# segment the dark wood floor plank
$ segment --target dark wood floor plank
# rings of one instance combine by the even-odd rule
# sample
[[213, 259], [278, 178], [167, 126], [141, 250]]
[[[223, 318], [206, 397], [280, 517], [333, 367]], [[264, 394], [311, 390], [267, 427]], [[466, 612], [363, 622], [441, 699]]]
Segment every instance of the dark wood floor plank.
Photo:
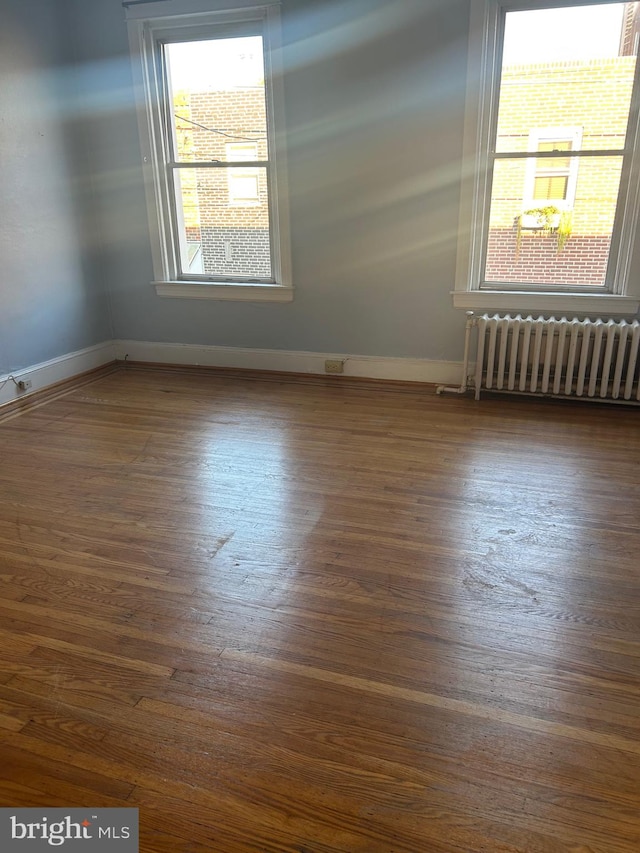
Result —
[[640, 844], [640, 435], [636, 411], [611, 407], [495, 399], [438, 398], [422, 387], [127, 367], [0, 423], [0, 802], [14, 806], [126, 805], [140, 808], [142, 852], [162, 853], [636, 853]]

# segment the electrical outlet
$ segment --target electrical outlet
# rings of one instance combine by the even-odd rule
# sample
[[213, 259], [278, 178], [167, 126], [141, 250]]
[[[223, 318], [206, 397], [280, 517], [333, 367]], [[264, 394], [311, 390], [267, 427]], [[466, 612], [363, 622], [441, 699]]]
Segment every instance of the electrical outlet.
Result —
[[324, 364], [326, 373], [337, 374], [342, 374], [344, 370], [344, 361], [339, 359], [327, 359]]
[[18, 381], [17, 386], [20, 391], [24, 391], [28, 390], [32, 388], [32, 381], [29, 379], [23, 379]]

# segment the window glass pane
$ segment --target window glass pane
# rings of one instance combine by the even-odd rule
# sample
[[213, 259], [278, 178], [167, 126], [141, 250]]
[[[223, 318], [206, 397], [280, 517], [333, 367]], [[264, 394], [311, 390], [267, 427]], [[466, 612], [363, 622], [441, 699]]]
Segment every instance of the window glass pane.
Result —
[[177, 161], [225, 161], [231, 158], [228, 143], [254, 145], [255, 159], [268, 159], [263, 51], [261, 36], [250, 36], [166, 44], [165, 49], [171, 104], [173, 110], [174, 156]]
[[637, 26], [637, 14], [629, 24], [625, 8], [635, 4], [613, 3], [507, 13], [506, 19], [496, 147], [499, 153], [549, 149], [539, 146], [531, 131], [541, 127], [576, 127], [582, 130], [581, 150], [620, 149], [624, 144], [636, 61], [635, 46], [637, 39], [624, 38], [630, 27]]
[[534, 189], [533, 198], [537, 200], [543, 199], [550, 200], [566, 200], [568, 180], [568, 176], [536, 176], [534, 183]]
[[[495, 162], [484, 281], [488, 283], [504, 282], [537, 285], [571, 286], [584, 285], [604, 287], [622, 166], [622, 157], [586, 157], [579, 158], [573, 203], [554, 203], [553, 199], [536, 197], [535, 204], [523, 194], [527, 179], [527, 159], [500, 159]], [[546, 185], [550, 192], [555, 191], [553, 183], [557, 178], [550, 178]]]
[[236, 161], [254, 161], [258, 159], [258, 147], [257, 143], [226, 143], [226, 159], [231, 162]]
[[543, 141], [539, 142], [537, 150], [545, 152], [572, 150], [572, 144], [570, 140], [555, 140], [553, 141]]
[[[546, 158], [537, 160], [537, 173], [553, 171], [557, 171], [568, 172], [570, 167], [571, 159], [558, 157], [552, 159]], [[571, 140], [564, 140], [560, 141], [555, 141], [539, 142], [537, 148], [538, 151], [550, 152], [555, 151], [572, 150], [573, 146]]]
[[234, 169], [228, 171], [229, 199], [230, 204], [242, 205], [259, 204], [259, 194], [258, 173], [257, 169], [250, 173]]
[[269, 279], [272, 275], [266, 167], [255, 167], [250, 170], [242, 167], [221, 167], [217, 168], [181, 168], [174, 171], [178, 209], [177, 214], [183, 275], [191, 274]]

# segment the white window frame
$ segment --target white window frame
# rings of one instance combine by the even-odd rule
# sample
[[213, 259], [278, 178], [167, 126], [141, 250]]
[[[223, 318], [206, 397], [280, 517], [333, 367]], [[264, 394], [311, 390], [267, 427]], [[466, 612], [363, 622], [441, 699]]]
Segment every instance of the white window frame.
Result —
[[[559, 127], [534, 128], [529, 132], [528, 151], [536, 151], [540, 142], [571, 142], [572, 150], [579, 150], [581, 146], [582, 134], [582, 128]], [[527, 160], [523, 198], [523, 210], [540, 206], [540, 200], [534, 198], [535, 179], [541, 175], [540, 163], [545, 161], [532, 158]], [[571, 158], [568, 171], [567, 191], [565, 199], [558, 199], [550, 198], [545, 200], [560, 208], [567, 209], [573, 208], [575, 201], [579, 162], [578, 158]]]
[[[280, 14], [278, 2], [253, 7], [239, 0], [158, 0], [158, 2], [132, 3], [126, 9], [127, 22], [136, 96], [154, 274], [153, 284], [159, 296], [177, 298], [218, 299], [238, 301], [266, 301], [287, 302], [293, 299], [290, 253], [289, 218], [284, 107], [282, 80]], [[163, 40], [206, 39], [223, 33], [222, 28], [248, 24], [257, 25], [262, 36], [265, 68], [265, 90], [269, 155], [269, 216], [273, 275], [268, 281], [181, 274], [178, 234], [180, 212], [172, 197], [169, 136], [170, 130], [165, 113], [166, 89], [161, 54]]]
[[629, 316], [637, 313], [640, 308], [640, 269], [633, 265], [633, 242], [637, 225], [640, 196], [640, 156], [639, 93], [640, 57], [638, 61], [625, 149], [628, 153], [623, 167], [615, 227], [611, 245], [610, 275], [605, 288], [579, 287], [571, 290], [542, 286], [533, 288], [515, 283], [497, 290], [487, 285], [481, 286], [491, 190], [491, 168], [498, 104], [505, 16], [507, 12], [559, 7], [593, 5], [617, 0], [484, 0], [474, 0], [471, 7], [466, 109], [465, 113], [464, 146], [455, 288], [452, 294], [455, 307], [467, 310], [526, 311], [591, 313], [603, 316]]

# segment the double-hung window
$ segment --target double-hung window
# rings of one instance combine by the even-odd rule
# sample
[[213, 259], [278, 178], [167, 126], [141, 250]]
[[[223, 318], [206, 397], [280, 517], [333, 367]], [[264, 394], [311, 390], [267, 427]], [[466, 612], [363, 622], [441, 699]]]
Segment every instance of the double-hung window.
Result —
[[126, 4], [139, 108], [139, 124], [144, 165], [156, 290], [160, 296], [227, 299], [289, 301], [292, 296], [289, 254], [288, 215], [279, 36], [279, 12], [277, 4], [223, 10], [215, 0], [163, 0], [159, 2]]
[[[567, 156], [544, 159], [539, 158], [527, 160], [524, 194], [524, 206], [536, 207], [543, 203], [557, 206], [562, 210], [571, 210], [575, 202], [578, 170], [578, 159]], [[532, 130], [529, 135], [528, 150], [533, 151], [550, 152], [575, 151], [581, 147], [581, 128], [545, 128]]]
[[481, 0], [472, 4], [465, 139], [465, 173], [463, 177], [455, 306], [474, 309], [598, 312], [602, 314], [633, 314], [640, 307], [640, 271], [633, 259], [633, 243], [638, 217], [640, 161], [638, 122], [638, 83], [637, 42], [627, 34], [639, 25], [640, 4], [578, 0]]

